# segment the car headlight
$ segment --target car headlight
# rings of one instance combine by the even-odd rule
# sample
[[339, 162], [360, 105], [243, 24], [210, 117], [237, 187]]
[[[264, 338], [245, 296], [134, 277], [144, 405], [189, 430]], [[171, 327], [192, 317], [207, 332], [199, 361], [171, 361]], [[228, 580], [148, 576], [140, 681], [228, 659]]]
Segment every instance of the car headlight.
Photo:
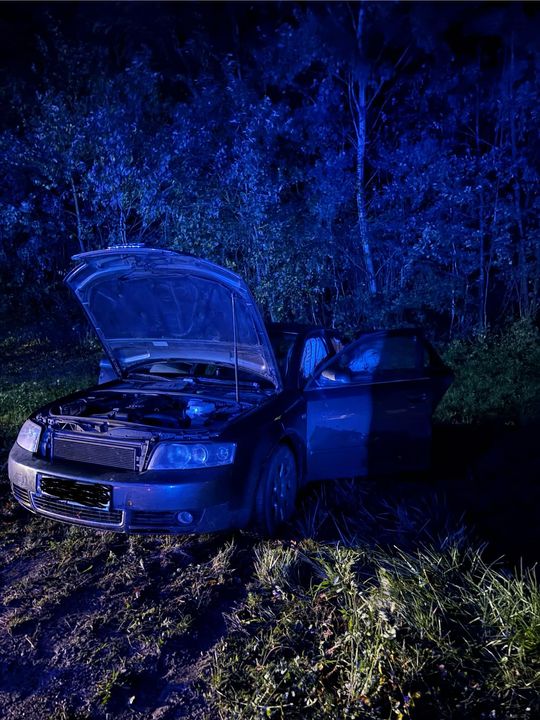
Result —
[[17, 439], [17, 444], [24, 449], [32, 453], [37, 452], [42, 428], [34, 422], [27, 420], [20, 429]]
[[236, 443], [184, 443], [164, 442], [158, 444], [149, 462], [148, 469], [189, 469], [227, 465], [233, 463], [236, 449]]

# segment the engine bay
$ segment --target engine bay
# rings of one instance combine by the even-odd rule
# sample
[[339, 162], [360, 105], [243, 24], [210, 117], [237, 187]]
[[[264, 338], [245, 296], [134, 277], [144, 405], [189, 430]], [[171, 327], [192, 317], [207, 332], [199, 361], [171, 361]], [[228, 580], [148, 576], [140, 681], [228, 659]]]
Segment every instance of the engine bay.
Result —
[[238, 403], [227, 400], [208, 399], [204, 397], [144, 392], [96, 392], [87, 396], [74, 398], [64, 403], [51, 406], [49, 413], [52, 418], [73, 417], [122, 422], [167, 429], [204, 428], [221, 421], [226, 421], [238, 414], [244, 409]]

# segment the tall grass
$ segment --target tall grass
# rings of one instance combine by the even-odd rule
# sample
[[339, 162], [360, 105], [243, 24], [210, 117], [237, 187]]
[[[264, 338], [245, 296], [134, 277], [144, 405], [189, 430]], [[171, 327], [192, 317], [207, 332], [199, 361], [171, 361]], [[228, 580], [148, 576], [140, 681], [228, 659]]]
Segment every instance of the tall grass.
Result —
[[310, 540], [296, 544], [266, 543], [257, 547], [254, 579], [247, 601], [230, 616], [230, 633], [216, 647], [212, 669], [211, 696], [223, 718], [380, 718], [426, 718], [537, 717], [540, 712], [540, 592], [533, 572], [525, 569], [514, 575], [484, 561], [480, 550], [452, 545], [441, 551], [425, 548], [413, 552], [380, 550], [364, 547], [322, 546]]

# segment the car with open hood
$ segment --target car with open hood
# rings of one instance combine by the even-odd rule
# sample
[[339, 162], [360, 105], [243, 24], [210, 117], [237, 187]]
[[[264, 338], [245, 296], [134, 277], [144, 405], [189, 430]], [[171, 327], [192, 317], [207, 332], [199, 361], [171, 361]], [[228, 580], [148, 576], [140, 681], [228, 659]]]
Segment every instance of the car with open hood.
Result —
[[205, 532], [255, 525], [263, 534], [271, 534], [292, 515], [298, 490], [309, 481], [422, 469], [429, 464], [432, 412], [452, 380], [450, 372], [418, 329], [390, 330], [365, 334], [344, 348], [336, 332], [315, 327], [265, 324], [249, 289], [239, 276], [208, 261], [160, 249], [128, 246], [79, 254], [66, 280], [93, 326], [106, 354], [98, 385], [57, 400], [34, 412], [22, 427], [9, 456], [8, 469], [13, 495], [24, 508], [49, 518], [107, 530], [162, 533]]

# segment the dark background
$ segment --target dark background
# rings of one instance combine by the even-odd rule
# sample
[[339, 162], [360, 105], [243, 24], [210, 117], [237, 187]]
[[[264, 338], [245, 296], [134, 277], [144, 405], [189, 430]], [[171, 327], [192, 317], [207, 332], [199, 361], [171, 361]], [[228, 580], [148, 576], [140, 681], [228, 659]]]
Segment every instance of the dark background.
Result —
[[73, 253], [120, 243], [143, 242], [204, 256], [235, 269], [246, 278], [269, 317], [333, 324], [344, 330], [421, 323], [434, 338], [464, 337], [522, 318], [537, 318], [540, 265], [538, 177], [539, 5], [527, 3], [72, 3], [3, 3], [0, 7], [1, 58], [0, 179], [0, 314], [26, 322], [50, 316], [71, 318], [72, 307], [60, 285]]

